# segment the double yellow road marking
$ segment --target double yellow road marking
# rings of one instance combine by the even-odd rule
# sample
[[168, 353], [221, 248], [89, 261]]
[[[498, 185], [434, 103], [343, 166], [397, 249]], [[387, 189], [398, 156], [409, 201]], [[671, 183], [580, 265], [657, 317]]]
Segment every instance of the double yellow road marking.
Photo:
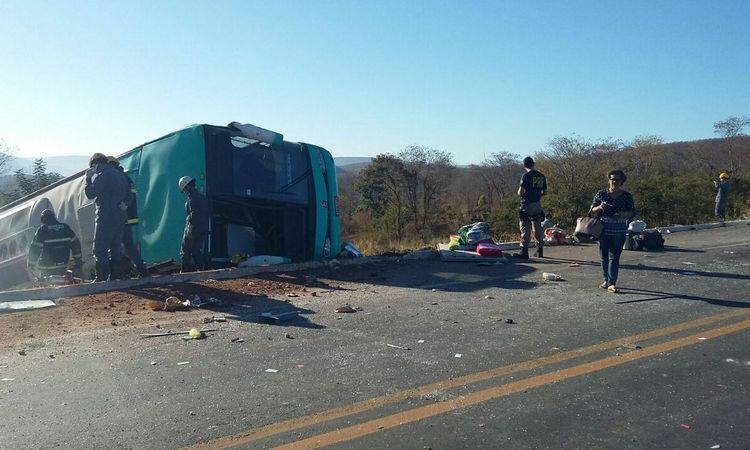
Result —
[[[239, 446], [261, 439], [324, 423], [336, 419], [373, 410], [438, 390], [459, 387], [522, 371], [526, 371], [583, 356], [696, 328], [734, 318], [747, 316], [750, 312], [744, 310], [724, 313], [598, 344], [506, 366], [463, 376], [359, 402], [346, 406], [265, 426], [235, 435], [223, 437], [192, 447], [218, 449]], [[672, 340], [619, 356], [613, 356], [482, 390], [444, 402], [427, 405], [290, 443], [282, 448], [315, 448], [346, 441], [391, 428], [519, 392], [532, 388], [579, 376], [697, 343], [699, 337], [713, 338], [750, 328], [750, 318], [736, 323], [705, 331], [698, 334]]]

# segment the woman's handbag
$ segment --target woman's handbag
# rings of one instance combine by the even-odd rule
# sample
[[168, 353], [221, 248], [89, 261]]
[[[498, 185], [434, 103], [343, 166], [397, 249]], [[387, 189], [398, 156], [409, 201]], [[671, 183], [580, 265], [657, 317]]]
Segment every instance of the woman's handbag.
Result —
[[577, 224], [575, 230], [574, 235], [579, 242], [587, 242], [593, 240], [598, 240], [603, 230], [604, 224], [596, 217], [591, 217], [591, 212], [586, 216], [584, 216], [577, 219]]

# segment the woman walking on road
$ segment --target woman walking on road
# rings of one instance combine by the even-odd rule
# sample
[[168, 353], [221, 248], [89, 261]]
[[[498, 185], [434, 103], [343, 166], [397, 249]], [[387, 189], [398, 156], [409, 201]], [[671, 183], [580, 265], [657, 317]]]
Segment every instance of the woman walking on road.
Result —
[[623, 190], [622, 186], [626, 180], [624, 172], [620, 170], [613, 170], [608, 173], [608, 189], [597, 192], [591, 206], [591, 212], [598, 215], [604, 226], [599, 242], [599, 246], [604, 282], [599, 286], [613, 293], [619, 292], [616, 285], [618, 277], [620, 256], [624, 245], [628, 230], [627, 223], [635, 214], [635, 205], [631, 194]]

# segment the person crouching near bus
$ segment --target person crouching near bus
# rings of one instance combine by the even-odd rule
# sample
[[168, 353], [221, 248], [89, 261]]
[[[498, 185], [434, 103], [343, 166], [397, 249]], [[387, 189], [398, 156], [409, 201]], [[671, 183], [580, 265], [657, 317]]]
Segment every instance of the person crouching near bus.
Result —
[[178, 184], [179, 189], [188, 196], [185, 204], [186, 214], [186, 222], [181, 247], [181, 272], [188, 272], [194, 270], [205, 270], [207, 266], [206, 256], [203, 253], [203, 247], [208, 235], [208, 224], [209, 220], [208, 205], [206, 197], [196, 189], [196, 183], [195, 179], [189, 176], [184, 176], [179, 179]]
[[89, 160], [90, 167], [85, 176], [85, 187], [84, 191], [87, 198], [95, 200], [96, 206], [93, 252], [95, 258], [96, 282], [119, 278], [122, 261], [122, 236], [126, 222], [127, 196], [130, 190], [126, 180], [114, 167], [107, 163], [107, 157], [100, 153], [95, 153]]
[[65, 275], [72, 256], [73, 262], [73, 275], [80, 278], [82, 274], [82, 257], [80, 241], [73, 230], [66, 224], [58, 221], [53, 210], [45, 209], [41, 214], [41, 226], [37, 229], [28, 252], [28, 267], [41, 278], [53, 275]]
[[[126, 174], [118, 159], [112, 156], [107, 156], [108, 163], [117, 169], [125, 179], [129, 187], [129, 191], [126, 202], [127, 206], [127, 218], [123, 232], [122, 243], [125, 255], [136, 268], [139, 276], [144, 277], [148, 275], [147, 269], [142, 259], [140, 251], [134, 242], [133, 237], [133, 229], [138, 223], [137, 202], [136, 197], [137, 191], [136, 186], [132, 179]], [[132, 266], [124, 268], [127, 273], [132, 273]]]

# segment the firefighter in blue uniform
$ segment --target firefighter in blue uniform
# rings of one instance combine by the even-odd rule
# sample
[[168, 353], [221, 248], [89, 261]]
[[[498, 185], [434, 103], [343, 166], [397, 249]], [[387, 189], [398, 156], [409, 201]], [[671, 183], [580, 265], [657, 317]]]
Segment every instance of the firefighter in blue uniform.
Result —
[[[118, 279], [120, 270], [122, 255], [122, 237], [127, 217], [127, 205], [126, 200], [130, 190], [126, 180], [119, 171], [107, 163], [107, 157], [100, 153], [95, 153], [89, 160], [90, 169], [86, 173], [84, 192], [87, 198], [96, 200], [96, 216], [94, 234], [93, 251], [96, 262], [96, 277], [94, 281], [105, 281], [109, 279]], [[109, 272], [111, 266], [114, 273]]]
[[[107, 156], [108, 163], [117, 169], [124, 177], [129, 187], [129, 191], [126, 202], [127, 206], [127, 218], [123, 232], [123, 237], [122, 242], [125, 256], [135, 265], [138, 273], [141, 277], [148, 276], [148, 271], [142, 259], [140, 251], [133, 239], [133, 230], [138, 223], [137, 202], [136, 196], [137, 192], [136, 186], [132, 179], [125, 173], [117, 158], [113, 156]], [[132, 267], [126, 269], [129, 274], [132, 269]]]
[[71, 256], [74, 262], [73, 269], [74, 275], [80, 277], [82, 268], [82, 258], [80, 241], [72, 229], [66, 224], [58, 221], [53, 211], [46, 208], [41, 214], [41, 226], [37, 229], [28, 252], [28, 267], [33, 272], [38, 272], [41, 277], [52, 275], [65, 275], [69, 265]]
[[196, 184], [195, 179], [189, 176], [184, 176], [179, 179], [178, 184], [179, 189], [188, 197], [185, 205], [186, 213], [186, 222], [181, 247], [181, 272], [186, 272], [194, 270], [203, 270], [207, 269], [207, 258], [203, 253], [203, 247], [208, 235], [208, 224], [209, 220], [208, 205], [206, 197], [195, 188]]

